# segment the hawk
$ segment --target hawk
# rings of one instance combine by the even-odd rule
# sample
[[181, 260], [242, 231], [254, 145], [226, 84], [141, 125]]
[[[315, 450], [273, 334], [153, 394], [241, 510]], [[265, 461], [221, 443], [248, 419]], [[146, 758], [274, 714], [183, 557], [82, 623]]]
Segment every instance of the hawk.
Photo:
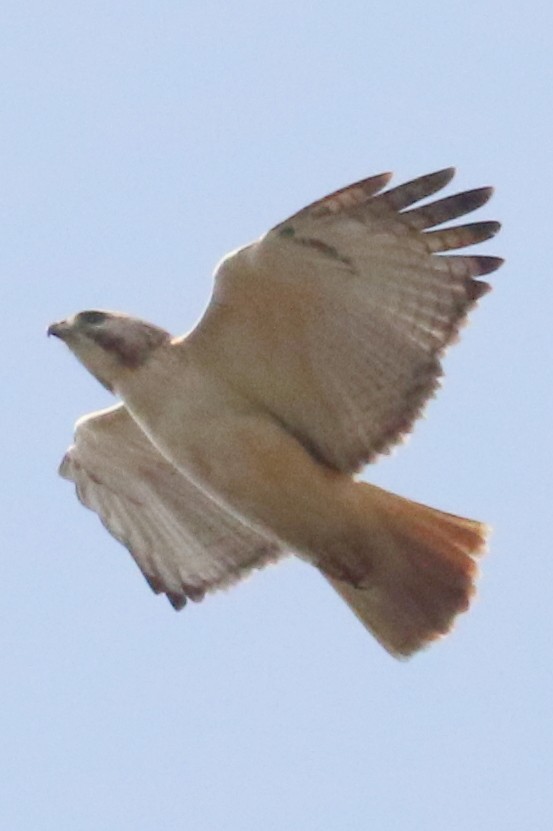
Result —
[[176, 610], [290, 553], [315, 566], [383, 646], [396, 657], [406, 657], [449, 631], [457, 614], [467, 609], [474, 590], [478, 557], [485, 545], [487, 529], [482, 523], [423, 506], [355, 478], [362, 467], [388, 451], [408, 433], [439, 385], [442, 356], [477, 301], [490, 287], [478, 278], [497, 269], [503, 261], [498, 257], [443, 253], [491, 238], [501, 226], [491, 221], [435, 227], [473, 211], [488, 201], [493, 189], [481, 188], [415, 205], [446, 186], [455, 172], [449, 168], [386, 190], [390, 173], [365, 179], [309, 205], [251, 244], [227, 256], [217, 267], [212, 298], [196, 329], [182, 338], [127, 314], [97, 310], [85, 311], [50, 326], [48, 332], [62, 340], [98, 381], [120, 398], [121, 404], [79, 419], [74, 442], [61, 462], [60, 475], [74, 482], [80, 499], [129, 550], [154, 592], [165, 594]]

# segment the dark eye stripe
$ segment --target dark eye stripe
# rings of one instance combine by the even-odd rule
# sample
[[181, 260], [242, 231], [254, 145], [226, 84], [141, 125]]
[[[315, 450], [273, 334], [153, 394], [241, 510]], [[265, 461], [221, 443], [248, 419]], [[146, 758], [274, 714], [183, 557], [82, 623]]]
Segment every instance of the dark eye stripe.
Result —
[[78, 314], [79, 320], [88, 324], [99, 324], [105, 321], [106, 317], [106, 313], [99, 311], [85, 311]]

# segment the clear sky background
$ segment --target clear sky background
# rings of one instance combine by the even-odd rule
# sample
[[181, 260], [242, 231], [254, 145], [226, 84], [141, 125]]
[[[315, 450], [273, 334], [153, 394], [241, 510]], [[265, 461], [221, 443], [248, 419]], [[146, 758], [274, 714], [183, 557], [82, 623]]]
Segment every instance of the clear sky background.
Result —
[[[547, 2], [326, 2], [182, 0], [69, 2], [4, 0], [1, 10], [0, 157], [3, 484], [0, 509], [2, 581], [0, 748], [0, 827], [10, 831], [153, 831], [180, 828], [223, 831], [420, 831], [553, 828], [552, 419], [553, 285], [551, 270], [552, 105], [551, 4]], [[395, 662], [374, 642], [314, 570], [291, 560], [179, 614], [150, 592], [128, 554], [75, 499], [72, 486], [55, 475], [77, 417], [112, 400], [59, 343], [45, 340], [46, 324], [83, 308], [125, 309], [179, 333], [192, 327], [209, 299], [212, 267], [225, 252], [249, 241], [314, 198], [364, 176], [392, 168], [397, 182], [453, 163], [459, 167], [456, 189], [495, 184], [497, 194], [478, 218], [503, 220], [503, 233], [480, 250], [508, 258], [447, 364], [446, 385], [407, 445], [364, 475], [370, 480], [437, 507], [491, 521], [495, 530], [477, 601], [450, 638], [406, 663]]]

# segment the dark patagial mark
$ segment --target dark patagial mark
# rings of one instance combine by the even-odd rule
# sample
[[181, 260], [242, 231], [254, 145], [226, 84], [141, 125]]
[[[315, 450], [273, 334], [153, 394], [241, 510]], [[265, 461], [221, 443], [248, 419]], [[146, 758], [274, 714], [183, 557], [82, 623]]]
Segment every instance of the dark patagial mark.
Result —
[[279, 230], [279, 236], [286, 238], [300, 245], [309, 247], [314, 249], [326, 256], [347, 266], [351, 271], [355, 271], [353, 263], [349, 258], [341, 254], [334, 246], [330, 245], [319, 239], [308, 237], [300, 237], [296, 236], [294, 226], [288, 225]]

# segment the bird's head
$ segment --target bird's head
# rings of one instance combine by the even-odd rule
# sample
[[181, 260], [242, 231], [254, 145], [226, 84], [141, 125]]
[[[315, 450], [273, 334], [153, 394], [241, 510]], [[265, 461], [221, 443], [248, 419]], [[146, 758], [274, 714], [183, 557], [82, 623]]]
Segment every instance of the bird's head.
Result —
[[168, 332], [147, 322], [121, 313], [95, 310], [81, 312], [67, 319], [52, 324], [47, 331], [49, 335], [53, 335], [61, 339], [98, 381], [113, 392], [119, 380], [130, 370], [136, 370], [145, 364], [159, 347], [169, 342], [171, 337]]

